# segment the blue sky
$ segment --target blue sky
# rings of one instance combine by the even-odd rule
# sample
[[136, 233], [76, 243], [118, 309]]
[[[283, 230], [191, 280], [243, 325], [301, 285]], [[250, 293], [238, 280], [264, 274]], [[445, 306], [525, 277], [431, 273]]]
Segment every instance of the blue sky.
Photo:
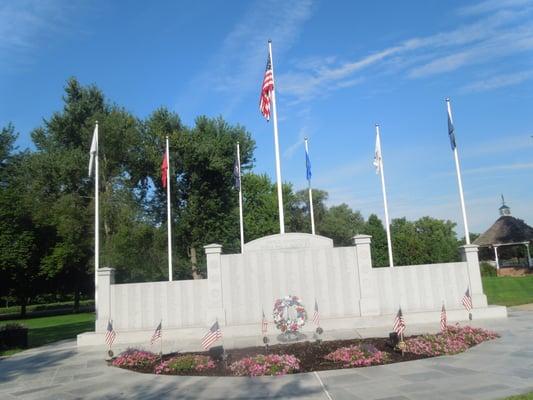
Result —
[[504, 194], [513, 214], [533, 225], [533, 112], [533, 0], [489, 0], [477, 2], [378, 1], [364, 2], [306, 0], [290, 2], [281, 0], [223, 1], [56, 1], [4, 0], [0, 4], [0, 126], [12, 121], [21, 135], [18, 144], [24, 148], [30, 144], [29, 132], [61, 105], [62, 90], [67, 78], [74, 75], [84, 84], [96, 83], [110, 99], [143, 118], [160, 105], [176, 111], [189, 126], [198, 115], [219, 116], [248, 128], [257, 143], [255, 171], [275, 176], [272, 126], [259, 113], [258, 100], [267, 54], [267, 38], [273, 41], [283, 179], [294, 183], [296, 190], [306, 187], [303, 136], [309, 136], [314, 186], [329, 191], [331, 204], [347, 203], [367, 216], [371, 213], [383, 214], [380, 182], [372, 166], [375, 122], [381, 123], [383, 153], [391, 217], [417, 218], [426, 215], [458, 221], [458, 234], [463, 235], [453, 157], [448, 141], [444, 97], [451, 98], [463, 175], [466, 202], [471, 232], [485, 231], [497, 217], [500, 193]]

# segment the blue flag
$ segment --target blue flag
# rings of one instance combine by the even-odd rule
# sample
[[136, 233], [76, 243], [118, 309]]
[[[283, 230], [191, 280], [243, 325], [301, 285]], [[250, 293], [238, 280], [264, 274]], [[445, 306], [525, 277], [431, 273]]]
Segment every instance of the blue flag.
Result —
[[311, 164], [308, 152], [307, 151], [306, 149], [306, 155], [305, 153], [306, 159], [306, 177], [308, 181], [310, 180], [312, 176], [311, 169]]
[[454, 132], [454, 127], [451, 115], [451, 112], [448, 104], [448, 132], [451, 146], [452, 150], [455, 150], [456, 146], [456, 144]]

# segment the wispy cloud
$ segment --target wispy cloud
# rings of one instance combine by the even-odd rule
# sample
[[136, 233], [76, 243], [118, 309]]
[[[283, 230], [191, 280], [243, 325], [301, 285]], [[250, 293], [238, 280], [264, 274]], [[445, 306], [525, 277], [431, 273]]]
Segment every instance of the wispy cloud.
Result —
[[528, 170], [533, 169], [533, 163], [516, 163], [514, 164], [491, 165], [477, 168], [466, 169], [462, 172], [465, 174], [483, 174], [504, 171]]
[[257, 91], [259, 96], [260, 84], [266, 63], [267, 55], [267, 39], [272, 39], [274, 48], [273, 53], [274, 68], [276, 65], [276, 58], [290, 48], [298, 37], [304, 23], [310, 18], [313, 8], [313, 0], [302, 0], [295, 2], [288, 2], [280, 0], [255, 0], [249, 7], [240, 20], [227, 35], [222, 42], [220, 49], [216, 52], [204, 70], [199, 73], [192, 81], [190, 89], [186, 91], [186, 98], [181, 99], [177, 103], [191, 103], [191, 93], [199, 99], [206, 95], [206, 91], [215, 92], [221, 96], [232, 95], [225, 97], [225, 113], [229, 112], [247, 95], [253, 90]]
[[462, 87], [460, 91], [464, 93], [475, 92], [481, 92], [488, 91], [505, 87], [516, 85], [533, 78], [533, 71], [529, 70], [527, 71], [521, 71], [507, 74], [503, 74], [492, 76], [486, 79], [476, 81]]
[[1, 51], [0, 64], [15, 67], [21, 63], [27, 63], [31, 61], [32, 52], [53, 36], [68, 32], [72, 27], [69, 17], [76, 8], [75, 5], [57, 0], [42, 1], [36, 0], [20, 0], [0, 2], [0, 53]]
[[302, 148], [304, 141], [305, 137], [309, 137], [309, 132], [308, 128], [304, 125], [299, 131], [297, 140], [286, 148], [287, 149], [283, 152], [283, 156], [288, 159], [292, 158], [292, 157], [297, 150]]
[[279, 77], [281, 93], [293, 98], [295, 102], [310, 100], [319, 95], [326, 95], [330, 92], [359, 83], [383, 73], [398, 73], [413, 79], [417, 79], [437, 74], [450, 72], [469, 65], [485, 63], [491, 60], [519, 53], [528, 52], [533, 49], [533, 0], [503, 0], [478, 3], [477, 8], [462, 8], [460, 14], [464, 16], [474, 17], [473, 21], [466, 22], [456, 28], [423, 37], [414, 37], [356, 59], [352, 61], [339, 59], [334, 56], [317, 57], [302, 64], [294, 63], [295, 67]]

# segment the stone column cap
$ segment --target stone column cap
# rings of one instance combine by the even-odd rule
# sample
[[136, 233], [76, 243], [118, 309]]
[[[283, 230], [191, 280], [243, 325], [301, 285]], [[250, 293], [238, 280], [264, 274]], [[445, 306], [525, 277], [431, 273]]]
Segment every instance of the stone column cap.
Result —
[[352, 238], [355, 245], [364, 244], [370, 244], [372, 236], [371, 235], [359, 234], [361, 235], [357, 235]]
[[114, 273], [115, 272], [115, 268], [108, 267], [98, 268], [98, 275], [109, 275]]
[[209, 244], [204, 246], [205, 254], [219, 254], [222, 252], [222, 248], [223, 246], [219, 244], [213, 243], [214, 244]]
[[468, 244], [460, 246], [465, 252], [469, 252], [478, 251], [479, 246], [475, 244]]

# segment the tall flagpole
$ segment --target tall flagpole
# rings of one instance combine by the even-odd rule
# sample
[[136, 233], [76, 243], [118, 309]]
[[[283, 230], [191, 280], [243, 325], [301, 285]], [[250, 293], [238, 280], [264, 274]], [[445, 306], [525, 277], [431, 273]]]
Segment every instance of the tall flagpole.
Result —
[[[273, 112], [273, 119], [274, 135], [275, 147], [276, 169], [277, 188], [278, 196], [279, 219], [280, 229], [280, 233], [283, 234], [285, 233], [284, 219], [284, 213], [282, 193], [281, 168], [280, 165], [279, 142], [278, 137], [277, 110], [276, 105], [275, 87], [274, 83], [274, 87], [271, 93], [272, 106]], [[269, 47], [269, 53], [271, 64], [272, 74], [272, 78], [274, 82], [274, 65], [272, 55], [272, 43], [270, 39], [268, 43]]]
[[95, 261], [94, 259], [95, 267], [95, 302], [96, 320], [98, 320], [98, 282], [99, 260], [100, 245], [99, 234], [99, 157], [98, 140], [99, 131], [98, 121], [96, 121], [95, 126], [96, 148], [95, 156], [94, 160], [95, 164], [95, 180], [94, 178], [95, 186], [95, 219], [94, 223], [95, 227]]
[[[311, 177], [308, 172], [308, 184], [309, 200], [310, 208], [311, 222], [312, 234], [315, 235], [315, 227], [314, 214], [313, 201], [312, 192], [311, 181]], [[304, 138], [306, 157], [307, 157], [306, 162], [307, 164], [309, 157], [308, 142], [308, 138], [306, 137]], [[308, 164], [306, 167], [309, 168]]]
[[172, 281], [173, 276], [172, 269], [172, 251], [171, 228], [171, 208], [170, 185], [170, 173], [169, 150], [169, 139], [166, 135], [166, 156], [165, 154], [167, 166], [166, 170], [167, 202], [167, 220], [168, 242], [168, 275], [169, 281]]
[[242, 254], [244, 251], [244, 238], [243, 219], [243, 215], [242, 192], [242, 188], [241, 171], [240, 150], [240, 146], [238, 141], [237, 143], [237, 157], [238, 169], [239, 191], [239, 207], [240, 229], [241, 251]]
[[455, 141], [455, 137], [453, 131], [453, 122], [451, 110], [450, 100], [451, 99], [447, 98], [445, 99], [447, 107], [448, 117], [452, 127], [453, 142], [452, 144], [454, 155], [457, 176], [459, 191], [462, 214], [464, 227], [465, 238], [466, 244], [470, 244], [469, 230], [468, 227], [464, 198], [462, 182], [460, 167], [457, 148]]
[[388, 210], [387, 197], [385, 184], [384, 171], [383, 160], [381, 148], [380, 135], [380, 129], [379, 124], [376, 124], [376, 143], [379, 147], [379, 167], [381, 178], [382, 191], [384, 204], [384, 208], [386, 229], [387, 243], [388, 247], [389, 267], [394, 267], [393, 260], [392, 247], [390, 229], [390, 224]]

